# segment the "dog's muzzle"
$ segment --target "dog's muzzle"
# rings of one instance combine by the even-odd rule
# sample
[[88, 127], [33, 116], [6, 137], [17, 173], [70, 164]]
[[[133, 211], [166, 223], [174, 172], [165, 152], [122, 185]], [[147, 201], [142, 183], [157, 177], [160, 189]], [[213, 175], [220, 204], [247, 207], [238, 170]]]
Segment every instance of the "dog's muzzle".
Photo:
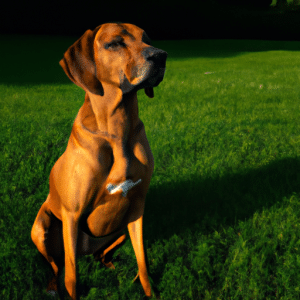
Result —
[[165, 69], [166, 64], [167, 54], [168, 53], [160, 49], [153, 47], [146, 47], [142, 52], [142, 54], [146, 61], [153, 61], [155, 65], [159, 66], [160, 67], [164, 67]]
[[147, 47], [142, 51], [142, 55], [143, 55], [148, 65], [146, 69], [147, 69], [147, 74], [145, 74], [145, 78], [146, 80], [145, 84], [147, 84], [152, 87], [156, 87], [163, 79], [165, 71], [166, 66], [167, 52], [164, 51], [160, 49], [158, 49], [154, 47]]

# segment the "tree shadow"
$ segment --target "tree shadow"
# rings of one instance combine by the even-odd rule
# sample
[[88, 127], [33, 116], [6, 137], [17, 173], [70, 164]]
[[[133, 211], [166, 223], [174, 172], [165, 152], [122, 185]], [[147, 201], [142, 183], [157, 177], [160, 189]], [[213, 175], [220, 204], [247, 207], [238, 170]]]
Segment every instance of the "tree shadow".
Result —
[[244, 54], [244, 53], [272, 51], [299, 51], [300, 42], [260, 40], [249, 40], [219, 39], [200, 39], [198, 40], [181, 40], [159, 41], [153, 43], [155, 47], [161, 48], [168, 52], [168, 59], [179, 59], [203, 57], [212, 58], [225, 58], [238, 56]]
[[[1, 67], [0, 82], [4, 84], [21, 86], [47, 84], [72, 84], [60, 66], [58, 62], [62, 59], [64, 52], [81, 36], [75, 37], [22, 35], [5, 35], [1, 37], [1, 46], [0, 53], [3, 58]], [[254, 52], [278, 50], [283, 50], [298, 51], [299, 47], [299, 43], [292, 42], [268, 41], [258, 40], [254, 41], [250, 40], [173, 40], [169, 41], [153, 41], [153, 46], [166, 50], [169, 53], [168, 60], [200, 57], [217, 58], [233, 57], [248, 52]]]
[[79, 38], [75, 37], [55, 37], [51, 36], [17, 35], [7, 35], [5, 36], [1, 36], [2, 43], [0, 51], [1, 56], [5, 58], [2, 62], [0, 78], [0, 82], [9, 85], [16, 85], [21, 86], [45, 84], [67, 84], [71, 82], [65, 74], [59, 64], [59, 62], [63, 57], [64, 52]]
[[188, 230], [200, 230], [205, 234], [209, 233], [223, 226], [233, 226], [239, 222], [252, 217], [254, 213], [263, 209], [267, 209], [277, 203], [281, 203], [284, 197], [289, 197], [294, 193], [300, 193], [300, 158], [284, 158], [270, 163], [257, 169], [251, 169], [238, 174], [228, 174], [220, 177], [203, 179], [199, 176], [195, 176], [188, 180], [179, 182], [175, 182], [170, 186], [163, 185], [156, 187], [150, 189], [147, 198], [144, 222], [145, 239], [150, 242], [160, 239], [167, 239], [176, 234], [183, 234]]

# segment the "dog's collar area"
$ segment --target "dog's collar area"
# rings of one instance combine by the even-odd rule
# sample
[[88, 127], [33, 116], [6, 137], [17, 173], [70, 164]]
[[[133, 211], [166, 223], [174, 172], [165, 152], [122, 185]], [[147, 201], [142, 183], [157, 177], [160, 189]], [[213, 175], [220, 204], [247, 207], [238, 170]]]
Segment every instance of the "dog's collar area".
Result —
[[110, 194], [114, 194], [119, 191], [122, 191], [122, 196], [125, 197], [126, 197], [129, 190], [141, 182], [142, 180], [140, 179], [135, 182], [129, 179], [117, 185], [109, 184], [108, 184], [106, 188]]

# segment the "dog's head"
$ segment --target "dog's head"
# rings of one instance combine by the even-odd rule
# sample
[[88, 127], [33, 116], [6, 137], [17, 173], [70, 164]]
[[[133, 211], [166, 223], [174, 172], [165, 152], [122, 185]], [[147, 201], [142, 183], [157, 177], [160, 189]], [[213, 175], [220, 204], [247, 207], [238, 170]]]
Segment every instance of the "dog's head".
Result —
[[154, 95], [153, 90], [163, 79], [166, 65], [167, 53], [164, 51], [151, 46], [150, 40], [144, 31], [135, 25], [127, 24], [108, 23], [99, 26], [93, 31], [87, 30], [82, 37], [71, 46], [66, 52], [60, 64], [67, 75], [75, 84], [92, 93], [100, 95], [104, 95], [103, 84], [104, 82], [111, 85], [116, 86], [122, 90], [123, 94], [143, 88], [151, 99]]

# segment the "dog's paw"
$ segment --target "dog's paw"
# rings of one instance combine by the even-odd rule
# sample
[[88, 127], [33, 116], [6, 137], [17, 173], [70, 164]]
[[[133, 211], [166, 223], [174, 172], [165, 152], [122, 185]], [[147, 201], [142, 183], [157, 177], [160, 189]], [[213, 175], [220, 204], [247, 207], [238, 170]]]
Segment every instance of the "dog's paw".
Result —
[[46, 292], [50, 295], [54, 297], [57, 295], [57, 284], [58, 278], [54, 276], [50, 281], [47, 287]]

